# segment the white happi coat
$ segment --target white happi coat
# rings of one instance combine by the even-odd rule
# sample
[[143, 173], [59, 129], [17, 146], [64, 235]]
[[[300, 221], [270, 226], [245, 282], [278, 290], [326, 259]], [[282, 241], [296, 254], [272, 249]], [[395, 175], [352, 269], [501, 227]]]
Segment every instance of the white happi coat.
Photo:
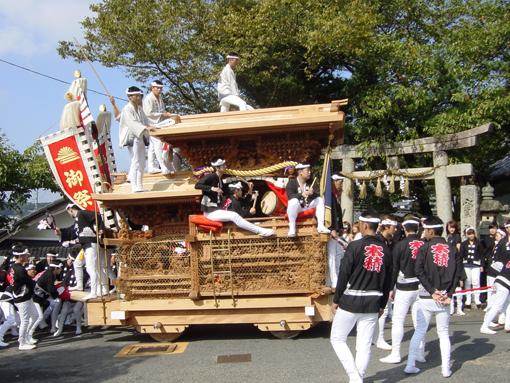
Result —
[[230, 95], [239, 96], [239, 92], [236, 80], [236, 76], [233, 70], [229, 64], [226, 64], [221, 73], [219, 81], [217, 86], [218, 94], [220, 99]]
[[142, 135], [146, 133], [145, 127], [150, 125], [149, 121], [146, 116], [141, 106], [135, 107], [131, 102], [127, 103], [121, 111], [119, 129], [119, 143], [120, 147], [128, 146], [132, 146], [132, 143], [135, 138], [142, 138]]
[[163, 112], [165, 112], [165, 106], [161, 98], [158, 99], [151, 91], [145, 98], [143, 102], [143, 110], [152, 126], [153, 125], [157, 124], [160, 120]]

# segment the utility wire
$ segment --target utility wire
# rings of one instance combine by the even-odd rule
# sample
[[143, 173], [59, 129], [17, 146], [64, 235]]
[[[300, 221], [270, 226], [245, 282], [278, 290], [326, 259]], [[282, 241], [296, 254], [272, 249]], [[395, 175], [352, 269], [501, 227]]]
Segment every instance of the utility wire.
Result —
[[[0, 58], [0, 62], [4, 63], [23, 70], [33, 73], [40, 76], [48, 78], [61, 83], [69, 85], [71, 83], [43, 73], [36, 71], [31, 69], [11, 62]], [[109, 95], [105, 93], [91, 89], [89, 87], [88, 91], [101, 95], [109, 97]], [[113, 96], [114, 98], [120, 100], [125, 101], [129, 101], [125, 99], [120, 97]]]

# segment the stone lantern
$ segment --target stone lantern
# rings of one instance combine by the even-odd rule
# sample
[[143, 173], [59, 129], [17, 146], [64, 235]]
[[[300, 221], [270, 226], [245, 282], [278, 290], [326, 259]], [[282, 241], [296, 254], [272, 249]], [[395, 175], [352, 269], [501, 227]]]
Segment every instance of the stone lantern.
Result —
[[504, 205], [499, 201], [494, 199], [494, 188], [488, 183], [484, 188], [483, 186], [481, 194], [482, 196], [482, 201], [480, 205], [480, 209], [481, 219], [479, 231], [480, 236], [484, 235], [488, 235], [489, 231], [488, 230], [489, 224], [494, 222], [498, 222], [498, 217], [500, 221], [501, 216], [500, 215], [509, 211], [509, 205]]

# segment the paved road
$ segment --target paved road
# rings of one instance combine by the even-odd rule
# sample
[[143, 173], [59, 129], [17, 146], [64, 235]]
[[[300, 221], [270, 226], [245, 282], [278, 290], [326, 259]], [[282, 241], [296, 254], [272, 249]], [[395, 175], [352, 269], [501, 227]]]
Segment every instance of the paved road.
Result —
[[[35, 351], [19, 352], [12, 340], [9, 348], [0, 350], [0, 377], [2, 382], [69, 382], [135, 382], [139, 383], [166, 382], [216, 382], [223, 383], [254, 382], [258, 383], [275, 382], [310, 382], [314, 383], [347, 382], [346, 376], [329, 343], [329, 326], [325, 324], [316, 327], [293, 340], [279, 340], [250, 326], [202, 326], [189, 329], [179, 342], [189, 342], [184, 353], [163, 356], [116, 358], [115, 354], [127, 345], [151, 340], [147, 337], [133, 332], [128, 328], [93, 329], [80, 338], [74, 338], [70, 328], [63, 338], [56, 339], [40, 334], [40, 346]], [[476, 311], [465, 317], [453, 317], [450, 329], [453, 342], [454, 373], [448, 382], [507, 382], [510, 375], [510, 335], [501, 330], [496, 336], [482, 336], [478, 331], [483, 312]], [[383, 365], [377, 361], [387, 353], [374, 348], [366, 382], [434, 382], [443, 380], [440, 374], [440, 358], [438, 341], [434, 326], [427, 335], [427, 363], [421, 365], [422, 371], [419, 375], [408, 377], [403, 372], [404, 362], [398, 365]], [[252, 362], [217, 364], [217, 356], [233, 354], [251, 354]], [[407, 323], [403, 351], [407, 352], [412, 329]], [[352, 335], [349, 340], [351, 348], [355, 339]], [[387, 324], [386, 339], [391, 334]]]

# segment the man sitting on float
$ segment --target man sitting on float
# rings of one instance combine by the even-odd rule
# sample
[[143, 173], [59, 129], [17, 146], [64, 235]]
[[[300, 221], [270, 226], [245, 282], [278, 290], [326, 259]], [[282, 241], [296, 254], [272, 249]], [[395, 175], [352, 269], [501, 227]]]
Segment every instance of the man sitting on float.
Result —
[[296, 221], [299, 213], [312, 208], [316, 209], [315, 214], [317, 221], [317, 232], [327, 234], [331, 231], [324, 226], [324, 216], [325, 212], [324, 201], [313, 189], [313, 183], [308, 183], [311, 176], [310, 164], [299, 164], [295, 168], [298, 176], [294, 179], [289, 179], [286, 187], [286, 191], [288, 200], [287, 212], [289, 223], [289, 228], [288, 237], [296, 237]]
[[226, 222], [232, 222], [237, 226], [245, 230], [252, 232], [261, 236], [270, 236], [274, 235], [274, 231], [270, 229], [260, 227], [251, 223], [244, 219], [237, 213], [233, 211], [223, 210], [223, 206], [224, 198], [228, 191], [228, 187], [224, 184], [222, 180], [226, 167], [226, 161], [220, 158], [211, 163], [214, 169], [214, 173], [210, 173], [202, 178], [196, 183], [195, 188], [202, 191], [201, 210], [206, 218], [213, 221]]

